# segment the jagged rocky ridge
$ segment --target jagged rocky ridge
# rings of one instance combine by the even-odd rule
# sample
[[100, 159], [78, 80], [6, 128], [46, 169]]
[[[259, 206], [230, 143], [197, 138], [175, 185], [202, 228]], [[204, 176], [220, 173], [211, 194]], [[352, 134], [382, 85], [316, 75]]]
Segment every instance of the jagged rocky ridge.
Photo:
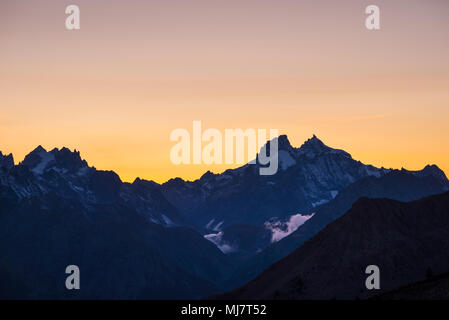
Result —
[[[271, 264], [291, 252], [343, 213], [361, 196], [382, 196], [411, 201], [425, 195], [446, 191], [448, 184], [444, 173], [435, 166], [429, 166], [418, 172], [398, 171], [365, 165], [355, 160], [344, 151], [326, 147], [315, 135], [299, 148], [292, 147], [285, 136], [279, 136], [279, 172], [273, 176], [259, 176], [257, 165], [247, 165], [219, 174], [207, 173], [192, 183], [178, 178], [161, 185], [137, 178], [133, 183], [123, 183], [113, 171], [102, 171], [88, 165], [76, 150], [72, 152], [66, 148], [47, 151], [40, 146], [15, 165], [12, 156], [0, 156], [0, 238], [0, 250], [5, 253], [0, 260], [0, 276], [5, 288], [0, 294], [13, 293], [20, 297], [131, 298], [196, 298], [235, 287], [251, 279]], [[64, 264], [72, 264], [74, 259], [93, 272], [83, 279], [89, 279], [85, 295], [70, 296], [61, 285], [60, 271]], [[270, 232], [263, 224], [272, 219], [284, 220], [296, 213], [314, 213], [313, 217], [294, 233], [277, 243], [271, 245]], [[31, 270], [45, 276], [39, 281], [25, 273]], [[216, 246], [202, 236], [209, 234], [219, 239]], [[105, 271], [98, 275], [97, 269]]]
[[246, 165], [240, 168], [227, 170], [219, 175], [208, 172], [196, 181], [185, 181], [179, 178], [170, 180], [162, 185], [162, 190], [167, 199], [176, 206], [181, 213], [199, 228], [216, 231], [235, 224], [262, 225], [272, 217], [284, 218], [297, 213], [310, 213], [318, 206], [334, 198], [337, 193], [350, 184], [366, 176], [382, 176], [389, 170], [366, 165], [354, 160], [346, 151], [330, 148], [315, 136], [308, 140], [299, 148], [292, 147], [286, 135], [278, 137], [279, 157], [279, 170], [275, 175], [269, 176], [259, 175], [259, 165]]
[[[135, 298], [200, 298], [208, 292], [218, 292], [217, 283], [232, 266], [222, 252], [193, 229], [181, 226], [186, 224], [182, 217], [153, 183], [137, 180], [132, 184], [121, 182], [117, 174], [110, 171], [100, 171], [88, 166], [80, 157], [78, 152], [71, 152], [67, 149], [47, 151], [39, 146], [18, 165], [0, 167], [0, 284], [0, 298], [110, 298], [114, 299]], [[81, 269], [83, 290], [69, 292], [64, 286], [66, 265], [77, 264]]]
[[[161, 190], [168, 200], [200, 231], [208, 235], [221, 248], [226, 248], [226, 253], [242, 251], [253, 254], [265, 249], [270, 243], [266, 241], [265, 223], [273, 219], [284, 221], [294, 214], [310, 215], [316, 212], [319, 207], [334, 199], [339, 193], [350, 185], [364, 178], [381, 178], [393, 169], [378, 168], [356, 161], [345, 151], [328, 147], [315, 136], [309, 139], [299, 148], [292, 147], [287, 137], [283, 135], [278, 138], [279, 154], [279, 170], [274, 176], [260, 176], [258, 165], [246, 165], [236, 169], [231, 169], [219, 174], [208, 172], [196, 181], [185, 181], [179, 178], [173, 179], [161, 185]], [[434, 176], [438, 187], [434, 188], [435, 193], [447, 190], [447, 180], [443, 172], [435, 166], [429, 166], [422, 170], [410, 173], [418, 177]], [[240, 238], [236, 234], [232, 240], [229, 235], [237, 227], [258, 237], [250, 244], [244, 237]], [[328, 218], [323, 226], [333, 220]], [[424, 192], [416, 192], [420, 195], [429, 194]], [[254, 227], [260, 229], [256, 233]], [[418, 199], [411, 196], [410, 200]]]

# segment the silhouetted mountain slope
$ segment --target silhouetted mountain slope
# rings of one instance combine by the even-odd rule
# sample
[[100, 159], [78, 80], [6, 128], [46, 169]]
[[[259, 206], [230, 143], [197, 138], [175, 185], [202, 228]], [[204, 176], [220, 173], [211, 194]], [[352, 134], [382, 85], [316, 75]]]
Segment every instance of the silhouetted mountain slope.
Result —
[[344, 299], [365, 298], [380, 292], [376, 290], [367, 290], [365, 286], [366, 275], [365, 270], [368, 265], [376, 265], [380, 267], [381, 291], [388, 291], [405, 284], [423, 279], [427, 270], [431, 268], [434, 272], [439, 273], [449, 270], [449, 192], [406, 203], [388, 199], [374, 199], [360, 198], [347, 213], [329, 225], [291, 254], [273, 265], [254, 280], [241, 288], [219, 297], [229, 299]]
[[247, 262], [237, 269], [234, 275], [226, 283], [235, 287], [243, 284], [251, 280], [269, 266], [292, 252], [306, 241], [315, 235], [327, 225], [339, 217], [349, 210], [354, 202], [361, 197], [378, 198], [384, 197], [401, 201], [410, 201], [419, 199], [423, 197], [444, 192], [448, 190], [449, 183], [443, 172], [435, 166], [429, 166], [420, 171], [395, 170], [379, 178], [371, 176], [362, 179], [350, 185], [339, 193], [334, 199], [329, 202], [318, 207], [314, 215], [302, 225], [293, 233], [278, 242], [272, 244], [260, 253], [251, 258]]
[[[167, 228], [151, 223], [127, 208], [100, 206], [88, 214], [76, 202], [65, 200], [49, 195], [42, 199], [34, 199], [17, 205], [15, 209], [2, 213], [0, 218], [1, 252], [0, 265], [26, 283], [30, 289], [25, 297], [30, 298], [56, 298], [60, 297], [93, 298], [198, 298], [209, 292], [215, 292], [216, 288], [213, 282], [223, 277], [226, 268], [230, 267], [225, 257], [215, 246], [193, 230], [181, 227]], [[81, 268], [83, 290], [69, 293], [64, 289], [65, 267], [70, 264], [76, 264]], [[44, 202], [46, 209], [41, 208]]]
[[375, 296], [370, 299], [377, 300], [449, 300], [449, 273], [445, 273], [437, 276], [434, 276], [422, 281], [415, 282], [384, 293]]
[[[199, 298], [217, 290], [216, 282], [224, 278], [227, 271], [231, 267], [226, 256], [211, 243], [194, 230], [176, 225], [182, 224], [185, 220], [153, 184], [137, 179], [133, 184], [123, 183], [113, 171], [100, 171], [90, 167], [79, 157], [79, 153], [65, 149], [48, 152], [39, 146], [19, 165], [0, 171], [0, 284], [0, 296], [6, 298], [158, 298]], [[81, 291], [69, 291], [65, 289], [65, 267], [73, 263], [81, 268]], [[17, 282], [17, 286], [13, 286], [12, 281]]]

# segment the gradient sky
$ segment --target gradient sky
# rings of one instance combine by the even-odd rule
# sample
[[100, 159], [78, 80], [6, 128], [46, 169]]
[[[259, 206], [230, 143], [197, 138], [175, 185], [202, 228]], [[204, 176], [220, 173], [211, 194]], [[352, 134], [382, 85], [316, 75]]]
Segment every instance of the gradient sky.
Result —
[[[311, 1], [275, 0], [163, 0], [158, 1], [74, 0], [1, 0], [0, 5], [0, 151], [14, 154], [16, 163], [39, 144], [48, 149], [66, 147], [79, 150], [89, 164], [103, 170], [114, 170], [126, 181], [133, 181], [136, 176], [162, 182], [172, 177], [197, 178], [207, 170], [218, 172], [230, 166], [185, 165], [176, 167], [169, 161], [169, 152], [174, 143], [169, 141], [169, 134], [175, 127], [191, 130], [192, 120], [202, 120], [204, 128], [275, 128], [288, 135], [293, 145], [298, 146], [314, 133], [329, 146], [346, 150], [357, 160], [378, 166], [419, 169], [432, 162], [449, 173], [449, 0], [315, 0]], [[372, 3], [381, 7], [381, 31], [366, 31], [364, 8]], [[76, 3], [81, 8], [81, 31], [65, 30], [65, 6]]]

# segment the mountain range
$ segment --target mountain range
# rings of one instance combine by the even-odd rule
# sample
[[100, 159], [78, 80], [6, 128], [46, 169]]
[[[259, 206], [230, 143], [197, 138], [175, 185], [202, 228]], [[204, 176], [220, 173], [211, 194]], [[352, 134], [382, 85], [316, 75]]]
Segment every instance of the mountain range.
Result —
[[221, 230], [226, 227], [235, 224], [261, 225], [273, 217], [286, 218], [299, 212], [306, 214], [315, 210], [317, 206], [333, 199], [337, 193], [350, 184], [367, 176], [382, 176], [389, 170], [366, 165], [353, 159], [347, 152], [329, 147], [315, 136], [308, 140], [299, 148], [292, 147], [286, 135], [282, 135], [278, 138], [278, 148], [279, 170], [275, 175], [269, 176], [259, 175], [259, 165], [246, 165], [240, 168], [227, 170], [220, 174], [206, 173], [199, 179], [195, 181], [185, 181], [179, 178], [169, 180], [161, 186], [163, 194], [181, 213], [198, 227], [211, 231]]
[[[12, 155], [3, 155], [0, 151], [0, 253], [0, 297], [13, 298], [124, 298], [172, 299], [185, 298], [196, 299], [236, 288], [253, 279], [269, 266], [299, 249], [323, 232], [327, 227], [345, 216], [360, 198], [387, 198], [402, 201], [411, 201], [449, 190], [449, 183], [444, 173], [434, 164], [419, 171], [395, 170], [366, 165], [354, 159], [346, 151], [330, 148], [314, 135], [299, 148], [292, 147], [286, 136], [279, 136], [279, 171], [273, 176], [259, 176], [258, 165], [250, 164], [218, 174], [207, 172], [199, 180], [187, 181], [177, 178], [162, 184], [137, 178], [133, 183], [122, 182], [115, 172], [98, 170], [82, 159], [79, 152], [65, 148], [48, 151], [39, 146], [15, 166]], [[83, 276], [83, 290], [74, 292], [64, 289], [65, 267], [71, 264], [79, 265]]]
[[[77, 298], [199, 298], [207, 292], [216, 292], [217, 286], [213, 283], [224, 277], [225, 271], [231, 267], [224, 254], [214, 245], [193, 229], [186, 227], [182, 217], [153, 183], [137, 179], [131, 184], [122, 182], [115, 172], [96, 170], [83, 161], [77, 151], [72, 152], [67, 149], [47, 151], [39, 146], [19, 164], [11, 167], [9, 162], [0, 169], [0, 267], [0, 297], [50, 298], [70, 297]], [[82, 273], [84, 290], [69, 293], [64, 287], [65, 267], [72, 264], [79, 266]]]

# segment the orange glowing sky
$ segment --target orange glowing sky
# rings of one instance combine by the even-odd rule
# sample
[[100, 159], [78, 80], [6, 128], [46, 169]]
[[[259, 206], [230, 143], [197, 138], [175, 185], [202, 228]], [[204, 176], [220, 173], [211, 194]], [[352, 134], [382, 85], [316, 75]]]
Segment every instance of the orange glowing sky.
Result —
[[[132, 181], [136, 176], [162, 182], [172, 177], [197, 178], [207, 170], [218, 172], [230, 166], [183, 165], [175, 166], [169, 161], [169, 152], [174, 143], [169, 141], [169, 134], [175, 127], [191, 130], [192, 120], [202, 120], [204, 128], [276, 128], [287, 135], [295, 147], [314, 134], [330, 146], [346, 150], [357, 160], [379, 166], [399, 168], [420, 169], [429, 163], [437, 165], [449, 173], [449, 1], [445, 0], [316, 0], [312, 1], [274, 0], [168, 0], [160, 1], [70, 0], [1, 0], [0, 5], [0, 151], [14, 154], [17, 163], [39, 144], [48, 149], [66, 147], [79, 150], [88, 163], [100, 169], [115, 170], [124, 181]], [[364, 7], [376, 3], [381, 9], [381, 31], [367, 31], [364, 26]], [[81, 31], [65, 30], [65, 6], [76, 3], [81, 8]]]

